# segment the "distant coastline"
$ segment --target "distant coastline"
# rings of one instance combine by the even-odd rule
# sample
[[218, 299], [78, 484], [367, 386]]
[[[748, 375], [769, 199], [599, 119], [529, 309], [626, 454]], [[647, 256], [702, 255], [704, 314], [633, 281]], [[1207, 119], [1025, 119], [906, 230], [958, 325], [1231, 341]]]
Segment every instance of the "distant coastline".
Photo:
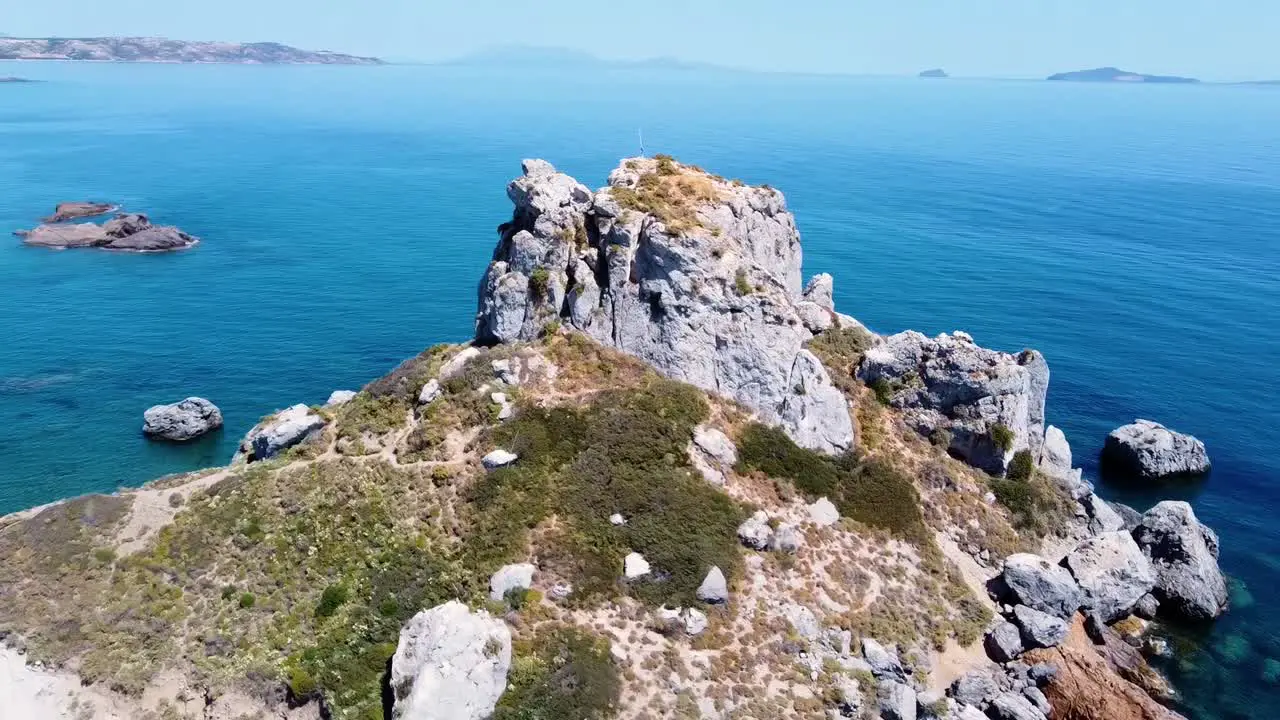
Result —
[[75, 61], [196, 64], [278, 64], [369, 65], [383, 65], [382, 59], [325, 51], [309, 51], [274, 42], [245, 43], [173, 40], [166, 38], [126, 37], [70, 38], [14, 38], [0, 37], [0, 60], [52, 60]]
[[1199, 83], [1199, 79], [1176, 76], [1165, 76], [1145, 74], [1127, 71], [1114, 67], [1104, 67], [1092, 69], [1060, 73], [1049, 76], [1047, 81], [1101, 82], [1157, 83], [1170, 84], [1188, 84]]

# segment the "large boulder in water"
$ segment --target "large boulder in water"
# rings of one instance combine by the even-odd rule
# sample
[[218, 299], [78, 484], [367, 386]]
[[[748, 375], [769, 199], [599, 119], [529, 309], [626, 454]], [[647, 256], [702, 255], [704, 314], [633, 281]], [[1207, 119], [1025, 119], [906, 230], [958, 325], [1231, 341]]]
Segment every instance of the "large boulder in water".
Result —
[[1106, 439], [1102, 455], [1102, 460], [1107, 469], [1119, 471], [1150, 480], [1174, 476], [1203, 474], [1210, 469], [1210, 463], [1204, 444], [1193, 436], [1176, 432], [1156, 422], [1140, 419], [1132, 423], [1113, 430]]
[[[507, 194], [515, 206], [511, 221], [502, 226], [500, 239], [480, 287], [476, 331], [479, 343], [511, 342], [535, 339], [549, 323], [557, 322], [646, 361], [664, 375], [731, 397], [754, 410], [763, 421], [780, 425], [799, 445], [835, 454], [853, 447], [853, 431], [847, 400], [805, 344], [813, 337], [798, 306], [807, 302], [820, 312], [829, 312], [803, 296], [800, 237], [782, 194], [774, 189], [733, 183], [665, 158], [632, 158], [610, 174], [608, 186], [595, 193], [542, 160], [525, 161], [523, 176], [510, 183]], [[826, 290], [816, 289], [809, 296], [826, 298]]]
[[1217, 534], [1199, 522], [1189, 504], [1181, 501], [1163, 501], [1145, 513], [1141, 523], [1133, 532], [1133, 537], [1151, 561], [1156, 572], [1156, 583], [1152, 594], [1159, 600], [1161, 611], [1192, 620], [1205, 620], [1218, 616], [1226, 606], [1228, 595], [1225, 579], [1218, 565], [1219, 543]]
[[1085, 608], [1099, 614], [1105, 622], [1113, 622], [1127, 616], [1142, 598], [1154, 588], [1156, 581], [1155, 569], [1129, 533], [1122, 531], [1103, 532], [1083, 542], [1065, 558], [1064, 563], [1085, 592]]
[[218, 407], [208, 400], [200, 397], [190, 397], [177, 403], [153, 406], [144, 412], [143, 433], [151, 437], [156, 437], [178, 442], [192, 440], [223, 426], [223, 417]]
[[485, 611], [471, 612], [463, 603], [453, 601], [416, 614], [402, 630], [391, 664], [390, 687], [393, 696], [392, 719], [397, 720], [481, 720], [490, 716], [506, 687], [506, 681], [511, 662], [511, 634], [504, 622], [490, 617]]
[[886, 397], [891, 405], [902, 409], [905, 418], [920, 434], [929, 435], [940, 429], [950, 432], [950, 451], [976, 467], [1002, 475], [1016, 451], [1027, 450], [1038, 457], [1044, 438], [1044, 407], [1050, 373], [1042, 354], [1031, 349], [1015, 355], [980, 347], [965, 333], [942, 334], [932, 339], [912, 330], [886, 337], [884, 342], [867, 351], [857, 375]]

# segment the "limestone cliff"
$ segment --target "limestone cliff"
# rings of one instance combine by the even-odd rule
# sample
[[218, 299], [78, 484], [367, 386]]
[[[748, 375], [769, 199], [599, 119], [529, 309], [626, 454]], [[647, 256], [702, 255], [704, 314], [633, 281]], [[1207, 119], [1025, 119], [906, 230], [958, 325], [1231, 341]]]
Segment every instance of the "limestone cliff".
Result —
[[541, 160], [525, 161], [523, 175], [507, 187], [515, 209], [511, 221], [503, 225], [494, 257], [481, 282], [476, 336], [483, 344], [535, 339], [548, 325], [562, 323], [650, 363], [663, 374], [732, 398], [755, 410], [766, 423], [781, 424], [799, 445], [835, 454], [853, 447], [853, 432], [847, 402], [816, 357], [804, 347], [819, 327], [830, 326], [832, 309], [806, 300], [802, 294], [800, 234], [780, 192], [769, 187], [749, 187], [661, 157], [627, 159], [609, 175], [609, 185], [595, 192]]

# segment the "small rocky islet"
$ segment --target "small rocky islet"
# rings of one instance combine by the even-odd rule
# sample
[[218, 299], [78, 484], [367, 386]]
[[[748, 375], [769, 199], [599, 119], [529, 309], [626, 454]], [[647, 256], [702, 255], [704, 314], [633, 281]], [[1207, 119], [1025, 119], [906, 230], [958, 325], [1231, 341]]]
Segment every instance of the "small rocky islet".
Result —
[[799, 235], [780, 191], [742, 184], [662, 156], [626, 159], [595, 192], [543, 161], [529, 161], [507, 190], [514, 207], [482, 278], [473, 342], [432, 347], [356, 392], [338, 390], [323, 407], [300, 404], [269, 416], [248, 433], [230, 466], [160, 481], [139, 490], [70, 500], [0, 521], [0, 632], [49, 667], [77, 669], [79, 708], [121, 707], [182, 717], [280, 716], [423, 720], [542, 717], [748, 717], [1043, 720], [1181, 717], [1160, 702], [1170, 691], [1131, 642], [1150, 623], [1215, 618], [1228, 602], [1215, 535], [1184, 502], [1163, 502], [1145, 513], [1101, 500], [1075, 467], [1064, 433], [1045, 422], [1049, 364], [1039, 352], [1006, 353], [982, 347], [968, 334], [873, 333], [834, 306], [829, 274], [802, 282]]
[[110, 220], [102, 224], [72, 221], [103, 215], [115, 211], [117, 207], [108, 203], [70, 202], [59, 204], [52, 215], [44, 219], [42, 224], [30, 230], [21, 230], [14, 232], [25, 244], [56, 249], [91, 248], [136, 252], [164, 252], [187, 249], [198, 243], [198, 239], [175, 227], [153, 225], [147, 215], [136, 213], [118, 213]]

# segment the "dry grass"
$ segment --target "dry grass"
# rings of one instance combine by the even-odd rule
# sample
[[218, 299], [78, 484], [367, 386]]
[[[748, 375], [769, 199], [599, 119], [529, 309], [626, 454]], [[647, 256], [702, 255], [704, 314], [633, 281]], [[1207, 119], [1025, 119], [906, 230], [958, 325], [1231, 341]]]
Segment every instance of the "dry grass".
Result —
[[667, 156], [655, 156], [656, 164], [653, 169], [642, 174], [635, 188], [613, 187], [610, 192], [622, 208], [653, 215], [673, 234], [686, 235], [706, 227], [698, 215], [699, 208], [721, 201], [722, 196], [718, 185], [722, 180], [692, 166], [681, 165]]

